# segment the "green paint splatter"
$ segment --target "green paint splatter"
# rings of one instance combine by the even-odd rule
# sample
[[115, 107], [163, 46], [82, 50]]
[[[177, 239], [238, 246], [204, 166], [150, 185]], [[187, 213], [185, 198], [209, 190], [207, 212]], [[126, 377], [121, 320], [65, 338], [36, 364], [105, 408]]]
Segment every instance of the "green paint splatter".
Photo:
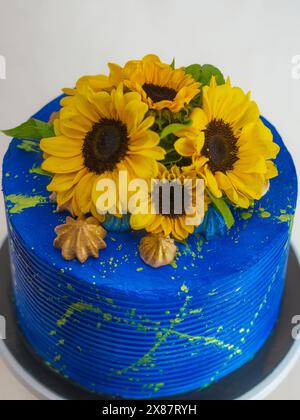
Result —
[[276, 218], [279, 222], [280, 223], [287, 223], [289, 227], [289, 234], [291, 237], [294, 221], [294, 213], [292, 214], [282, 214]]
[[34, 174], [46, 176], [51, 177], [52, 175], [52, 174], [46, 171], [45, 171], [40, 167], [33, 166], [29, 171], [30, 174]]
[[22, 213], [24, 209], [35, 207], [38, 205], [46, 204], [49, 200], [45, 197], [41, 196], [28, 196], [20, 194], [18, 195], [14, 195], [14, 194], [5, 197], [6, 201], [9, 201], [13, 206], [9, 208], [9, 212], [12, 214], [17, 214]]
[[70, 318], [77, 312], [90, 311], [98, 313], [101, 313], [101, 310], [98, 308], [94, 308], [93, 305], [84, 303], [82, 302], [78, 302], [73, 304], [67, 309], [67, 310], [61, 319], [57, 321], [57, 325], [60, 327], [64, 326], [67, 322], [69, 318]]
[[201, 309], [194, 309], [189, 311], [189, 314], [192, 315], [201, 314], [203, 311], [202, 307]]
[[176, 335], [183, 339], [187, 339], [190, 341], [204, 341], [205, 345], [214, 345], [222, 349], [223, 350], [227, 350], [229, 351], [234, 350], [234, 354], [238, 354], [237, 355], [242, 353], [242, 350], [235, 346], [231, 344], [228, 344], [214, 337], [199, 336], [195, 336], [183, 333], [176, 331], [172, 331], [172, 334]]
[[109, 313], [104, 313], [103, 315], [103, 319], [107, 321], [111, 321], [112, 319], [112, 315]]
[[53, 362], [57, 362], [61, 360], [62, 356], [59, 354], [53, 358]]
[[260, 215], [261, 218], [266, 219], [271, 217], [271, 213], [267, 212], [268, 211], [263, 211]]
[[248, 212], [242, 212], [244, 213], [240, 213], [242, 214], [240, 215], [243, 220], [248, 220], [252, 218], [253, 216], [253, 214]]
[[177, 263], [175, 260], [169, 264], [175, 269], [179, 268], [178, 267]]
[[16, 147], [27, 152], [32, 152], [36, 153], [40, 151], [39, 143], [35, 141], [29, 140], [22, 140], [22, 142]]
[[185, 284], [181, 286], [181, 291], [185, 293], [188, 293], [189, 291], [189, 289]]
[[112, 298], [104, 298], [104, 300], [108, 303], [112, 305], [114, 304], [114, 302]]
[[282, 215], [277, 217], [278, 220], [282, 223], [289, 223], [294, 220], [294, 215], [292, 214], [282, 214]]
[[144, 384], [143, 387], [144, 390], [154, 390], [152, 391], [157, 392], [159, 391], [164, 387], [165, 383], [161, 382], [162, 383], [156, 383]]

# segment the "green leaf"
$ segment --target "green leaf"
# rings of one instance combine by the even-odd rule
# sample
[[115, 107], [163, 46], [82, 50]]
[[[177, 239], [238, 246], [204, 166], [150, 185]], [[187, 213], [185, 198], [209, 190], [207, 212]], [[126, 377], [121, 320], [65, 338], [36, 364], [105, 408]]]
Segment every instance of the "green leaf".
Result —
[[31, 118], [26, 122], [15, 128], [1, 131], [8, 136], [12, 137], [16, 137], [16, 138], [29, 140], [36, 139], [46, 138], [55, 136], [53, 125], [36, 119]]
[[175, 63], [176, 65], [175, 58], [173, 58], [173, 60], [171, 64], [170, 65], [170, 66], [174, 71], [175, 67]]
[[235, 220], [231, 211], [224, 198], [216, 198], [213, 194], [208, 191], [209, 196], [217, 209], [223, 217], [227, 226], [228, 229], [230, 230], [233, 225], [235, 224]]
[[191, 125], [191, 121], [188, 121], [187, 124], [181, 124], [177, 123], [171, 124], [164, 128], [162, 132], [161, 133], [160, 138], [163, 139], [171, 134], [173, 134]]
[[209, 85], [212, 77], [215, 76], [217, 84], [220, 85], [225, 84], [225, 80], [223, 75], [221, 71], [213, 65], [206, 64], [202, 66], [202, 73], [199, 79], [197, 80], [200, 81], [205, 87], [205, 85]]
[[176, 151], [174, 149], [167, 154], [165, 158], [162, 162], [165, 166], [172, 165], [178, 163], [182, 160], [182, 156], [178, 155]]
[[201, 82], [202, 86], [209, 85], [210, 82], [212, 77], [215, 76], [218, 85], [224, 84], [225, 80], [223, 75], [221, 71], [216, 67], [212, 65], [206, 64], [202, 66], [198, 64], [194, 64], [185, 68], [185, 72], [193, 77], [196, 81]]
[[199, 81], [201, 77], [202, 73], [202, 66], [198, 64], [194, 64], [185, 68], [185, 72], [188, 74], [189, 74], [197, 81]]

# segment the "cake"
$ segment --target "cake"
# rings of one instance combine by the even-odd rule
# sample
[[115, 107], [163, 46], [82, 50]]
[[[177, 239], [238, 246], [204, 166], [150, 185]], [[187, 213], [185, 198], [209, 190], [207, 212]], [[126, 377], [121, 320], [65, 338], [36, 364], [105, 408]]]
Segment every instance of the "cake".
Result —
[[[236, 370], [254, 357], [272, 333], [280, 311], [290, 244], [290, 238], [297, 198], [297, 179], [292, 159], [276, 129], [258, 113], [258, 107], [240, 89], [232, 87], [216, 67], [195, 65], [180, 69], [161, 63], [156, 56], [148, 56], [142, 60], [130, 62], [123, 68], [112, 64], [109, 78], [101, 75], [79, 79], [75, 89], [65, 89], [65, 94], [48, 104], [27, 123], [6, 133], [15, 137], [10, 145], [3, 164], [3, 189], [7, 214], [14, 296], [19, 326], [26, 341], [39, 359], [62, 377], [92, 392], [122, 398], [144, 399], [162, 397], [169, 398], [207, 387]], [[163, 173], [174, 170], [192, 172], [205, 182], [204, 214], [195, 226], [176, 225], [174, 214], [165, 215], [169, 222], [151, 224], [147, 215], [141, 218], [126, 214], [103, 214], [97, 206], [95, 185], [96, 163], [109, 172], [115, 151], [106, 146], [97, 163], [94, 158], [100, 153], [94, 138], [104, 147], [104, 139], [111, 141], [112, 131], [106, 131], [113, 118], [112, 103], [118, 110], [117, 138], [119, 143], [122, 131], [120, 114], [136, 112], [139, 126], [130, 138], [147, 145], [145, 149]], [[147, 79], [141, 87], [141, 74], [154, 66], [161, 70], [168, 82], [164, 89], [155, 72], [156, 84]], [[176, 145], [172, 153], [181, 156], [180, 165], [164, 155], [164, 137]], [[156, 166], [140, 148], [141, 172]], [[78, 166], [77, 142], [85, 138], [81, 151], [86, 167]], [[83, 115], [94, 120], [92, 130], [85, 128]], [[211, 121], [201, 130], [205, 112], [211, 114]], [[171, 115], [181, 118], [183, 110], [185, 120], [163, 122]], [[182, 90], [175, 96], [171, 81]], [[78, 187], [79, 173], [87, 181]], [[238, 167], [244, 177], [233, 175]], [[233, 129], [238, 120], [240, 125], [238, 132]], [[111, 113], [105, 114], [108, 101]], [[243, 140], [251, 150], [242, 148]], [[223, 118], [216, 119], [216, 109]], [[232, 116], [232, 126], [225, 121]], [[160, 140], [155, 137], [155, 132], [160, 132]], [[224, 155], [230, 145], [231, 152]], [[226, 187], [231, 178], [231, 188]]]

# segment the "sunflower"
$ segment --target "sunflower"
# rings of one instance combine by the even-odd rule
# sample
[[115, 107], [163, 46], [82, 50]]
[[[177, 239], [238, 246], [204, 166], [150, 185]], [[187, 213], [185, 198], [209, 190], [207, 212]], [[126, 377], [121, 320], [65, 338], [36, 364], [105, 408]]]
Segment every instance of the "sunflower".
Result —
[[88, 76], [84, 76], [80, 77], [76, 83], [75, 88], [64, 88], [63, 91], [66, 95], [72, 96], [78, 93], [85, 95], [87, 94], [87, 89], [90, 88], [95, 92], [97, 92], [105, 90], [110, 91], [114, 86], [110, 80], [108, 76], [100, 74], [98, 75]]
[[[175, 196], [174, 189], [170, 190], [170, 204], [167, 213], [163, 207], [161, 190], [162, 186], [162, 181], [177, 182], [182, 186], [184, 185], [184, 181], [188, 179], [179, 167], [175, 165], [169, 170], [163, 165], [159, 163], [159, 173], [157, 179], [153, 182], [152, 193], [148, 198], [146, 205], [148, 212], [147, 214], [132, 214], [130, 221], [131, 227], [135, 230], [140, 230], [144, 229], [148, 232], [154, 234], [162, 234], [166, 237], [170, 236], [180, 241], [185, 240], [189, 235], [193, 233], [196, 227], [200, 225], [203, 220], [204, 213], [207, 209], [207, 200], [204, 209], [200, 206], [191, 216], [189, 206], [195, 207], [196, 203], [196, 187], [195, 178], [191, 179], [192, 183], [192, 194], [187, 203], [185, 197], [183, 187], [182, 189], [182, 203], [180, 203], [181, 210], [176, 210]], [[192, 225], [187, 222], [187, 217], [194, 217], [194, 222]], [[154, 201], [157, 196], [158, 200]], [[154, 207], [155, 211], [151, 211]], [[155, 192], [159, 193], [156, 196]]]
[[122, 82], [131, 90], [140, 93], [143, 101], [148, 104], [149, 108], [157, 110], [168, 109], [173, 112], [178, 112], [196, 96], [200, 90], [200, 83], [196, 82], [190, 75], [187, 75], [183, 69], [174, 69], [169, 65], [161, 62], [157, 56], [153, 55], [148, 55], [140, 61], [130, 61], [122, 68], [115, 64], [109, 64], [110, 70], [110, 80], [113, 85]]
[[60, 207], [71, 206], [74, 214], [78, 216], [89, 213], [97, 215], [95, 204], [97, 200], [96, 184], [102, 178], [114, 180], [118, 190], [118, 171], [127, 171], [129, 180], [133, 178], [149, 179], [156, 176], [158, 172], [158, 160], [164, 159], [165, 153], [159, 146], [159, 136], [149, 128], [155, 123], [152, 117], [144, 117], [148, 110], [148, 106], [142, 102], [139, 93], [124, 93], [122, 84], [117, 89], [113, 89], [110, 93], [105, 91], [95, 92], [88, 88], [87, 95], [75, 93], [71, 103], [62, 107], [58, 118], [55, 122], [55, 137], [41, 140], [41, 149], [45, 152], [42, 168], [54, 174], [52, 181], [48, 186], [48, 190], [57, 193], [57, 202]]
[[214, 77], [209, 85], [203, 89], [203, 109], [195, 108], [191, 116], [192, 124], [187, 128], [176, 133], [179, 138], [175, 143], [175, 149], [181, 155], [192, 160], [192, 164], [189, 170], [194, 169], [197, 175], [203, 178], [209, 191], [218, 199], [225, 194], [233, 204], [243, 208], [248, 208], [254, 200], [260, 200], [268, 188], [270, 179], [278, 175], [276, 167], [271, 159], [275, 159], [280, 149], [278, 145], [274, 143], [272, 133], [263, 123], [260, 118], [260, 112], [257, 104], [250, 99], [250, 94], [246, 94], [240, 89], [232, 86], [228, 79], [225, 85], [217, 86]]

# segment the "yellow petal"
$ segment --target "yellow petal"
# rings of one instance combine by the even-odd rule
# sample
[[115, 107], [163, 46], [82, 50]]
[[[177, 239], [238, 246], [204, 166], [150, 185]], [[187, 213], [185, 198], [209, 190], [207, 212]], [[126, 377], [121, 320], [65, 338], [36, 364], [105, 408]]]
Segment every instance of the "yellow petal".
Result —
[[69, 189], [74, 185], [76, 184], [76, 180], [77, 174], [75, 171], [75, 173], [61, 174], [57, 174], [53, 177], [51, 182], [47, 187], [48, 191], [53, 191], [58, 192], [65, 191]]
[[100, 114], [101, 118], [105, 118], [110, 119], [112, 116], [112, 99], [108, 92], [100, 92], [96, 94], [91, 98], [91, 99], [93, 103], [97, 108], [97, 109]]
[[40, 143], [41, 150], [50, 155], [53, 155], [59, 157], [72, 157], [80, 155], [82, 151], [83, 141], [81, 140], [72, 139], [62, 136], [57, 137], [42, 139]]
[[75, 99], [75, 103], [77, 108], [80, 113], [93, 122], [98, 122], [100, 117], [99, 112], [98, 113], [96, 107], [92, 106], [84, 97], [80, 95], [76, 95]]
[[50, 157], [46, 159], [42, 165], [42, 168], [47, 171], [54, 173], [62, 174], [66, 173], [70, 173], [78, 171], [84, 168], [84, 164], [82, 156], [75, 156], [77, 157], [68, 158]]
[[124, 80], [123, 68], [118, 65], [113, 63], [109, 63], [108, 65], [110, 70], [110, 75], [109, 77], [111, 82], [116, 86]]
[[197, 130], [201, 131], [206, 127], [208, 123], [208, 119], [207, 116], [203, 110], [199, 108], [195, 108], [192, 113], [191, 116], [192, 124]]
[[227, 176], [227, 175], [221, 172], [216, 172], [215, 175], [215, 177], [219, 186], [219, 188], [223, 190], [227, 190], [232, 188], [232, 184], [230, 180]]
[[145, 118], [143, 121], [137, 128], [134, 132], [134, 136], [138, 136], [144, 134], [146, 131], [147, 130], [152, 127], [155, 121], [155, 118], [150, 116], [150, 117]]
[[166, 154], [165, 150], [163, 148], [156, 146], [156, 147], [141, 149], [142, 150], [133, 151], [129, 154], [133, 156], [134, 156], [138, 155], [147, 157], [152, 158], [159, 161], [164, 159]]
[[75, 189], [75, 195], [77, 203], [82, 213], [86, 214], [90, 212], [92, 199], [92, 190], [94, 183], [95, 179], [97, 175], [92, 173], [88, 173], [83, 177], [77, 185]]
[[218, 198], [222, 197], [222, 193], [218, 186], [216, 179], [208, 167], [206, 166], [204, 169], [204, 174], [208, 189], [209, 189], [214, 196]]
[[237, 173], [234, 171], [229, 171], [228, 176], [230, 179], [237, 192], [240, 192], [245, 195], [254, 199], [258, 200], [262, 197], [264, 189], [264, 178], [257, 174], [247, 174]]
[[126, 156], [124, 163], [138, 176], [144, 179], [148, 179], [155, 178], [158, 172], [158, 166], [156, 161], [155, 160], [148, 157], [137, 155]]
[[185, 138], [181, 138], [175, 142], [174, 147], [178, 154], [185, 157], [192, 157], [196, 150], [196, 141], [193, 139], [187, 137]]
[[74, 189], [72, 188], [70, 189], [62, 192], [58, 192], [57, 197], [57, 202], [58, 206], [63, 206], [71, 201], [74, 193]]
[[147, 215], [141, 214], [133, 214], [135, 215], [131, 215], [130, 222], [132, 229], [136, 230], [140, 230], [144, 229], [150, 225], [152, 224], [155, 219], [156, 216], [151, 214], [145, 214]]
[[169, 236], [172, 232], [172, 222], [168, 216], [162, 216], [161, 219], [161, 225], [165, 236]]
[[83, 131], [72, 128], [64, 124], [59, 120], [61, 119], [57, 119], [54, 123], [55, 130], [55, 134], [58, 136], [62, 134], [63, 135], [69, 138], [74, 139], [84, 139], [85, 135], [87, 134], [83, 132]]
[[152, 131], [149, 130], [139, 134], [134, 134], [130, 136], [129, 149], [130, 150], [135, 150], [133, 151], [141, 150], [141, 149], [154, 147], [158, 145], [160, 141], [158, 134]]
[[278, 175], [278, 170], [275, 164], [271, 161], [267, 161], [267, 172], [266, 177], [267, 179], [271, 179], [277, 177]]
[[234, 164], [234, 168], [237, 173], [241, 172], [244, 173], [255, 173], [266, 174], [267, 170], [267, 163], [265, 159], [263, 157], [259, 156], [253, 156], [252, 157], [250, 153], [247, 157], [239, 158], [241, 159]]
[[148, 110], [148, 106], [144, 103], [143, 102], [134, 100], [130, 102], [125, 106], [124, 115], [125, 120], [124, 121], [126, 124], [130, 132], [137, 129], [144, 119], [145, 115], [146, 114]]

